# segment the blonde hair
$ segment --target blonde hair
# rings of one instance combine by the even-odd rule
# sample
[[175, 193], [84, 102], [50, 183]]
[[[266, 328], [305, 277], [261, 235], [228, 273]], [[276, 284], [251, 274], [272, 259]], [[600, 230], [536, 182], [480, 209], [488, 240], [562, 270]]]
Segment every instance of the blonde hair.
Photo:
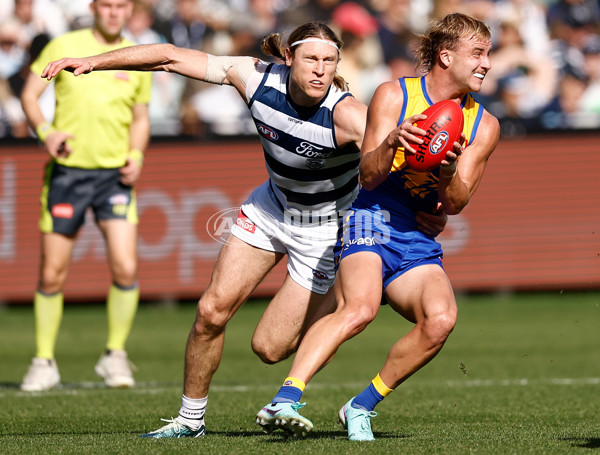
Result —
[[[278, 58], [285, 61], [285, 49], [290, 47], [290, 52], [294, 55], [296, 47], [291, 47], [295, 42], [309, 38], [318, 38], [332, 41], [340, 50], [343, 46], [343, 42], [326, 24], [315, 22], [311, 22], [301, 25], [291, 32], [287, 41], [287, 46], [284, 45], [283, 40], [280, 34], [276, 33], [266, 36], [261, 43], [261, 50], [264, 54]], [[348, 83], [336, 72], [333, 82], [335, 86], [342, 90], [348, 90]]]
[[490, 29], [484, 22], [462, 13], [451, 13], [442, 18], [432, 22], [428, 27], [424, 35], [418, 35], [418, 41], [415, 47], [416, 67], [428, 73], [434, 65], [437, 57], [442, 49], [456, 50], [460, 39], [465, 38], [477, 37], [486, 40], [491, 40], [491, 34]]

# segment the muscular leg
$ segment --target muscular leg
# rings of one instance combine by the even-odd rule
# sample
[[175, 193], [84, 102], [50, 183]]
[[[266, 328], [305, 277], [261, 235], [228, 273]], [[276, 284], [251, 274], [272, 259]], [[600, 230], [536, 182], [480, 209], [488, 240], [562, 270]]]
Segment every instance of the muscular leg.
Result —
[[351, 255], [343, 259], [337, 274], [335, 288], [338, 308], [334, 313], [325, 316], [315, 322], [307, 332], [299, 347], [290, 371], [289, 376], [297, 378], [307, 383], [316, 373], [335, 353], [341, 344], [359, 333], [373, 320], [377, 313], [381, 298], [381, 261], [378, 255], [368, 252], [359, 252]]
[[212, 377], [219, 365], [222, 355], [225, 326], [237, 310], [246, 300], [255, 288], [284, 255], [266, 251], [251, 246], [231, 235], [219, 253], [208, 288], [199, 301], [195, 321], [186, 342], [184, 395], [190, 398], [201, 398], [207, 396]]
[[327, 294], [321, 295], [308, 290], [294, 281], [287, 275], [283, 285], [268, 305], [253, 335], [252, 344], [253, 350], [263, 362], [270, 364], [276, 363], [287, 358], [297, 350], [300, 341], [308, 329], [318, 320], [325, 315], [330, 314], [335, 308], [335, 297], [332, 288]]
[[438, 265], [423, 265], [410, 270], [392, 282], [386, 289], [386, 295], [388, 302], [392, 308], [407, 319], [416, 323], [413, 329], [396, 343], [389, 352], [385, 363], [380, 372], [380, 377], [388, 388], [393, 389], [429, 362], [441, 349], [455, 325], [457, 316], [457, 308], [451, 285], [444, 271]]

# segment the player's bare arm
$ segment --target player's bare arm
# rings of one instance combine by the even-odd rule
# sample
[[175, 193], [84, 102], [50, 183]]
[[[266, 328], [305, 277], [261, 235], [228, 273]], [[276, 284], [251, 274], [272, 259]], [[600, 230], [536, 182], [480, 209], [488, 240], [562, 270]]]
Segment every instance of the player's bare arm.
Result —
[[460, 213], [468, 203], [470, 199], [476, 191], [482, 178], [487, 163], [499, 140], [500, 134], [500, 128], [497, 119], [486, 111], [484, 111], [476, 139], [473, 144], [466, 147], [457, 163], [456, 171], [448, 175], [443, 168], [440, 173], [439, 194], [445, 213], [450, 215]]
[[233, 85], [243, 94], [247, 78], [248, 69], [253, 70], [256, 60], [250, 57], [223, 57], [215, 56], [196, 50], [177, 47], [171, 44], [158, 44], [154, 45], [137, 45], [85, 58], [65, 58], [49, 63], [40, 76], [49, 80], [57, 76], [61, 70], [71, 71], [75, 76], [101, 70], [130, 70], [174, 72], [195, 79], [218, 84]]
[[341, 101], [336, 107], [334, 111], [334, 116], [335, 132], [338, 145], [343, 146], [352, 143], [356, 144], [357, 150], [361, 148], [363, 140], [367, 113], [367, 106], [354, 98], [355, 97], [348, 96]]
[[427, 118], [420, 114], [408, 118], [400, 126], [396, 125], [401, 113], [403, 98], [403, 93], [397, 81], [391, 81], [383, 84], [378, 87], [369, 106], [366, 131], [361, 153], [360, 178], [362, 186], [369, 190], [375, 189], [386, 178], [390, 170], [398, 147], [405, 147], [405, 153], [416, 153], [409, 143], [422, 143], [421, 136], [425, 135], [425, 131], [413, 125], [416, 121]]

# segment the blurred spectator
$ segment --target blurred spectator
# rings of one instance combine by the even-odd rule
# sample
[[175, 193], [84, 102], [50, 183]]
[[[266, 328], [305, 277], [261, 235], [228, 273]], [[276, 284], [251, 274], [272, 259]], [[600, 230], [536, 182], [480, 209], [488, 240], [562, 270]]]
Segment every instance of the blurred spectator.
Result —
[[[8, 78], [11, 90], [14, 96], [20, 99], [26, 79], [29, 75], [29, 65], [35, 60], [42, 50], [50, 40], [50, 36], [43, 33], [33, 38], [29, 47], [28, 54], [28, 60], [26, 64], [22, 66], [20, 70]], [[53, 109], [42, 109], [43, 113], [48, 113], [50, 117], [47, 121], [51, 121], [55, 110]], [[54, 105], [54, 94], [48, 100]]]
[[[229, 86], [208, 84], [191, 80], [188, 89], [193, 95], [184, 97], [183, 108], [186, 134], [212, 136], [239, 136], [256, 135], [257, 131], [247, 106], [233, 87]], [[263, 29], [251, 14], [237, 14], [231, 21], [229, 25], [230, 45], [226, 55], [249, 56], [260, 57], [259, 46], [263, 36]]]
[[518, 30], [524, 45], [530, 52], [547, 54], [550, 50], [550, 35], [548, 30], [545, 10], [540, 5], [536, 0], [497, 0], [493, 9], [490, 13], [489, 22], [494, 32], [504, 18], [511, 18], [518, 26]]
[[334, 9], [341, 3], [341, 0], [298, 0], [296, 7], [281, 12], [279, 16], [283, 28], [288, 29], [292, 29], [301, 24], [308, 22], [318, 22], [329, 23]]
[[0, 138], [10, 138], [8, 137], [20, 138], [27, 137], [28, 133], [28, 126], [20, 101], [11, 91], [8, 81], [4, 79], [0, 78]]
[[599, 127], [598, 117], [583, 111], [581, 107], [584, 95], [588, 86], [588, 79], [586, 75], [573, 69], [569, 68], [560, 81], [558, 92], [553, 103], [548, 107], [541, 117], [541, 121], [544, 128], [549, 129], [570, 129]]
[[200, 49], [207, 31], [206, 25], [202, 19], [202, 15], [197, 0], [176, 0], [175, 5], [175, 11], [172, 17], [168, 21], [163, 28], [157, 30], [171, 43], [179, 47], [195, 49]]
[[376, 34], [379, 27], [377, 20], [362, 6], [353, 2], [344, 2], [334, 10], [331, 19], [331, 25], [339, 30], [344, 45], [340, 52], [340, 61], [338, 65], [338, 71], [348, 83], [350, 90], [355, 98], [364, 103], [368, 104], [377, 86], [391, 77], [388, 67], [384, 65], [379, 41]]
[[93, 26], [93, 17], [90, 8], [90, 4], [92, 0], [53, 0], [61, 9], [68, 25], [69, 30], [77, 30]]
[[[174, 73], [162, 72], [154, 72], [152, 78], [151, 99], [149, 105], [149, 115], [151, 127], [152, 136], [177, 135], [181, 130], [181, 101], [186, 82], [186, 78]], [[155, 44], [167, 42], [165, 37], [152, 28], [155, 18], [152, 6], [146, 1], [136, 0], [133, 7], [133, 11], [122, 34], [126, 38], [138, 44]]]
[[490, 57], [492, 69], [487, 75], [480, 96], [498, 100], [493, 103], [488, 103], [487, 107], [499, 120], [501, 124], [508, 121], [515, 123], [520, 123], [525, 127], [532, 128], [538, 126], [538, 117], [540, 113], [552, 100], [556, 92], [557, 84], [557, 72], [552, 60], [544, 54], [535, 53], [528, 50], [525, 46], [520, 33], [520, 23], [518, 15], [512, 14], [502, 18], [495, 41], [496, 45]]
[[19, 41], [19, 37], [22, 35], [23, 27], [21, 23], [15, 19], [9, 19], [0, 24], [0, 79], [7, 79], [11, 76], [19, 71], [22, 66], [26, 63], [27, 54], [26, 49]]
[[122, 35], [126, 38], [138, 44], [155, 44], [167, 42], [167, 39], [162, 35], [152, 28], [154, 23], [154, 13], [151, 5], [145, 1], [139, 0], [135, 0], [131, 17], [129, 19], [126, 26], [123, 31]]
[[388, 1], [386, 6], [379, 16], [379, 22], [378, 35], [382, 49], [384, 62], [389, 68], [391, 73], [390, 78], [395, 78], [406, 76], [416, 75], [415, 71], [414, 56], [412, 50], [412, 41], [414, 36], [410, 20], [412, 11], [411, 0], [396, 0], [392, 1]]
[[598, 118], [600, 115], [600, 35], [594, 34], [589, 37], [583, 48], [585, 73], [589, 79], [589, 83], [582, 97], [580, 106], [581, 110], [590, 114], [596, 119], [596, 127], [598, 127]]
[[35, 36], [39, 34], [47, 34], [51, 37], [55, 37], [64, 34], [68, 29], [68, 25], [64, 15], [60, 7], [53, 0], [14, 0], [13, 17], [17, 19], [23, 26], [23, 38], [25, 41], [21, 44], [27, 48]]
[[548, 21], [552, 38], [552, 55], [561, 74], [572, 72], [584, 72], [584, 64], [583, 47], [589, 36], [596, 32], [600, 24], [600, 11], [596, 0], [558, 0], [556, 4], [551, 5], [548, 11]]
[[[30, 72], [29, 66], [33, 60], [35, 60], [43, 48], [49, 42], [49, 36], [43, 34], [35, 37], [30, 46], [29, 51], [28, 62], [24, 65], [15, 73], [6, 80], [0, 78], [0, 137], [26, 137], [31, 134], [21, 106], [20, 97], [26, 79]], [[52, 121], [54, 113], [55, 102], [54, 93], [45, 93], [40, 100], [40, 106], [45, 119], [48, 121]]]

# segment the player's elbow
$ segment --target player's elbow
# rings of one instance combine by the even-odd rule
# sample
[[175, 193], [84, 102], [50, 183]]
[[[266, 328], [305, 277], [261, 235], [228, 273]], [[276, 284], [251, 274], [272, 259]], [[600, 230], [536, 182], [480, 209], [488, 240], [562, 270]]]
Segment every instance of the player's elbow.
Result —
[[469, 201], [469, 196], [463, 197], [452, 197], [446, 198], [442, 202], [443, 207], [444, 211], [447, 215], [456, 215], [462, 212], [462, 211], [467, 205]]

